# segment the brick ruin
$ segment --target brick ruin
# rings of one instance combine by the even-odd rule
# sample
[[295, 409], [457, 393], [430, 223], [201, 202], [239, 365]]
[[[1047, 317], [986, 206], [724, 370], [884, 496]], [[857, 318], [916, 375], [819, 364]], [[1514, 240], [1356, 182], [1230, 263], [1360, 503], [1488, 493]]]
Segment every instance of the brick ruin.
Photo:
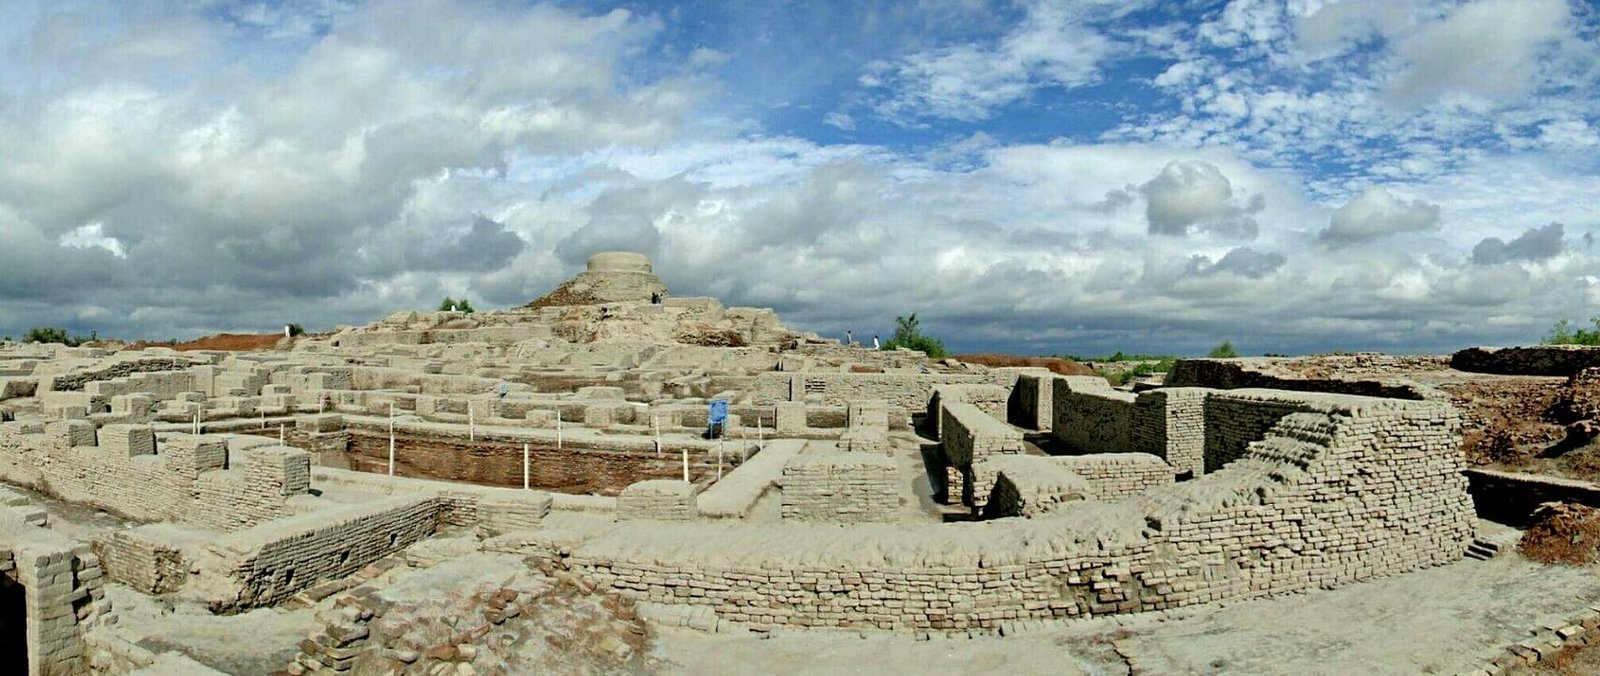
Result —
[[[1093, 616], [1144, 612], [1339, 586], [1459, 560], [1474, 536], [1475, 516], [1460, 451], [1460, 420], [1448, 402], [1267, 389], [1159, 388], [1133, 394], [1097, 378], [933, 360], [912, 351], [881, 352], [785, 329], [770, 310], [724, 308], [713, 299], [669, 297], [643, 257], [606, 254], [558, 292], [524, 308], [478, 314], [401, 312], [374, 324], [301, 339], [292, 350], [240, 353], [3, 346], [0, 358], [0, 480], [17, 489], [0, 495], [0, 605], [22, 588], [29, 673], [123, 672], [170, 658], [126, 639], [101, 586], [110, 582], [142, 595], [198, 601], [218, 615], [295, 603], [440, 537], [464, 533], [584, 590], [701, 625], [756, 629], [826, 627], [990, 633]], [[494, 648], [470, 639], [434, 656], [365, 648], [368, 616], [346, 613], [283, 669], [297, 674], [381, 663], [407, 674]], [[127, 527], [57, 529], [53, 501], [89, 506], [128, 520]], [[705, 433], [710, 399], [731, 404], [720, 436]], [[17, 626], [0, 607], [0, 632]]]

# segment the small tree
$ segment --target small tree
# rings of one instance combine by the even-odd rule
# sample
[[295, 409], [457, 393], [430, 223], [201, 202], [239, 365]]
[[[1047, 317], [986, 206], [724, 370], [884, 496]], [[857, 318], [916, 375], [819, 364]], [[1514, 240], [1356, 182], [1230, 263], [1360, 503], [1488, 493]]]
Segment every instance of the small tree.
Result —
[[297, 323], [292, 323], [287, 325], [288, 333], [290, 337], [294, 337], [304, 335], [305, 331], [301, 325]]
[[1592, 331], [1579, 328], [1575, 328], [1569, 320], [1563, 319], [1556, 322], [1549, 333], [1541, 342], [1546, 345], [1577, 345], [1600, 346], [1600, 315], [1590, 319], [1595, 327]]
[[456, 302], [453, 298], [446, 296], [441, 302], [437, 309], [440, 311], [447, 312], [456, 310]]
[[1211, 350], [1208, 354], [1208, 358], [1219, 359], [1228, 359], [1241, 357], [1230, 341], [1225, 341]]
[[475, 310], [466, 298], [461, 298], [456, 301], [456, 310], [468, 314], [475, 312]]
[[941, 340], [921, 334], [920, 321], [915, 312], [908, 316], [896, 317], [896, 329], [892, 337], [887, 342], [882, 344], [882, 349], [891, 350], [903, 347], [924, 352], [931, 358], [938, 359], [946, 357], [948, 353]]

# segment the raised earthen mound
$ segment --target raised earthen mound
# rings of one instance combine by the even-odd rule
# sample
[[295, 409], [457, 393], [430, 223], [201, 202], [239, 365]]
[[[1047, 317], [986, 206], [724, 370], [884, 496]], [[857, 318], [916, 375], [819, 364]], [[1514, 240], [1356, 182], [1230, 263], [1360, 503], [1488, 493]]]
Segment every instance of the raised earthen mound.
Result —
[[137, 350], [149, 347], [167, 347], [179, 351], [213, 350], [218, 351], [253, 351], [277, 349], [280, 342], [287, 340], [281, 333], [263, 334], [230, 334], [224, 333], [204, 337], [186, 342], [172, 343], [140, 341], [127, 345], [126, 349]]
[[1600, 551], [1600, 509], [1568, 503], [1551, 503], [1541, 507], [1535, 514], [1533, 524], [1528, 528], [1518, 546], [1523, 555], [1530, 559], [1549, 564], [1586, 565], [1595, 562]]
[[1079, 363], [1064, 359], [1052, 357], [1028, 357], [990, 353], [955, 355], [954, 360], [991, 367], [1035, 367], [1046, 368], [1059, 375], [1096, 375], [1093, 370]]
[[546, 307], [553, 307], [583, 305], [594, 305], [603, 302], [587, 289], [580, 291], [574, 289], [574, 283], [570, 280], [560, 285], [549, 293], [529, 303], [523, 307], [530, 309], [538, 309]]

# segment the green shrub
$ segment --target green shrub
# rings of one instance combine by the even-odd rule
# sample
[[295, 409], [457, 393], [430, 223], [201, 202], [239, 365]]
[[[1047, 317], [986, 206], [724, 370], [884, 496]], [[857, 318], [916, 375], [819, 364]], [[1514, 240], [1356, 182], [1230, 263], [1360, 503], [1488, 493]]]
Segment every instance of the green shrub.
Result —
[[888, 341], [882, 344], [882, 350], [892, 350], [902, 347], [923, 352], [930, 358], [941, 359], [949, 355], [941, 340], [921, 334], [920, 323], [916, 313], [912, 313], [909, 317], [896, 317], [896, 328], [895, 332]]
[[440, 311], [457, 311], [469, 314], [475, 312], [469, 301], [466, 298], [456, 299], [446, 296], [441, 302], [438, 309]]
[[1550, 333], [1541, 342], [1546, 345], [1573, 345], [1600, 346], [1600, 316], [1591, 318], [1591, 323], [1596, 327], [1592, 330], [1573, 327], [1569, 320], [1563, 319], [1554, 324]]
[[1211, 350], [1208, 354], [1208, 358], [1217, 359], [1228, 359], [1241, 357], [1230, 341], [1225, 341]]
[[304, 329], [299, 323], [292, 323], [287, 325], [289, 337], [300, 336], [306, 334]]
[[97, 340], [97, 332], [93, 331], [89, 337], [69, 335], [66, 330], [58, 327], [35, 327], [28, 330], [23, 336], [21, 342], [28, 343], [50, 343], [61, 344], [71, 347], [75, 347], [87, 342]]

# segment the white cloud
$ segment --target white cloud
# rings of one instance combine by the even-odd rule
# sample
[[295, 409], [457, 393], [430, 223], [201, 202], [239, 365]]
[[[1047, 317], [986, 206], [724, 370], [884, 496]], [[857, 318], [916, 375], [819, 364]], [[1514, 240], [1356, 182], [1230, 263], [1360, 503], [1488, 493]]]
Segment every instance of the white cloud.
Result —
[[1102, 63], [1116, 54], [1120, 46], [1096, 26], [1105, 17], [1136, 10], [1142, 3], [1120, 3], [1035, 0], [1026, 6], [1026, 16], [1019, 24], [995, 43], [965, 43], [928, 50], [869, 64], [859, 83], [878, 94], [871, 108], [881, 116], [904, 125], [928, 118], [973, 121], [988, 119], [996, 109], [1027, 98], [1033, 90], [1046, 87], [1075, 88], [1098, 81]]
[[102, 223], [96, 222], [80, 226], [60, 236], [58, 242], [60, 246], [81, 249], [98, 248], [108, 252], [118, 258], [127, 259], [122, 243], [115, 238], [105, 235]]
[[1566, 0], [1473, 0], [1453, 10], [1447, 17], [1427, 25], [1400, 42], [1396, 50], [1405, 67], [1388, 86], [1388, 94], [1397, 101], [1412, 105], [1429, 103], [1455, 93], [1505, 101], [1525, 94], [1539, 83], [1539, 50], [1568, 34], [1570, 13]]
[[1264, 201], [1259, 195], [1243, 204], [1236, 201], [1233, 185], [1217, 166], [1204, 162], [1175, 160], [1164, 167], [1158, 175], [1138, 187], [1138, 191], [1146, 200], [1146, 216], [1151, 234], [1184, 235], [1192, 228], [1231, 237], [1253, 238], [1258, 233], [1258, 226], [1252, 215], [1264, 208]]
[[1385, 188], [1373, 186], [1366, 189], [1334, 212], [1329, 226], [1320, 233], [1320, 237], [1329, 244], [1340, 245], [1375, 239], [1402, 233], [1435, 230], [1440, 227], [1440, 209], [1438, 205], [1427, 203], [1420, 199], [1407, 200], [1395, 196]]
[[1472, 252], [1472, 262], [1482, 265], [1490, 265], [1512, 261], [1539, 261], [1553, 258], [1563, 252], [1564, 225], [1560, 223], [1551, 223], [1542, 227], [1527, 229], [1524, 233], [1508, 242], [1496, 237], [1485, 238], [1476, 245]]

